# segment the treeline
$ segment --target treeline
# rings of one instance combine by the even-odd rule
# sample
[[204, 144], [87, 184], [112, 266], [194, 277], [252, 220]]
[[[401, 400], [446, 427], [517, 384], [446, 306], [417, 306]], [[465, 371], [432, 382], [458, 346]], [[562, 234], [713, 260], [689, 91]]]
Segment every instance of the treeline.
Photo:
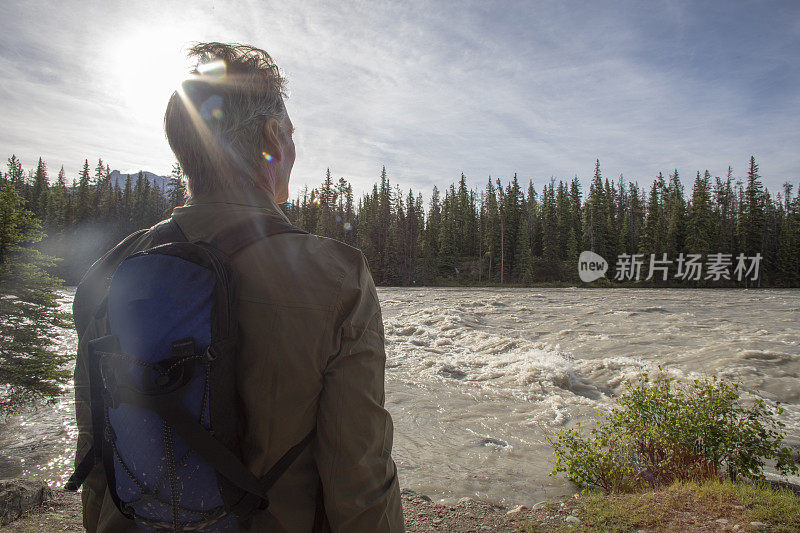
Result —
[[[334, 182], [329, 171], [321, 186], [304, 192], [284, 208], [291, 220], [308, 231], [336, 238], [360, 248], [368, 259], [376, 283], [386, 285], [533, 284], [547, 282], [578, 282], [577, 262], [581, 250], [592, 250], [608, 260], [612, 270], [619, 254], [641, 254], [647, 261], [651, 255], [676, 261], [680, 254], [731, 254], [733, 261], [740, 252], [749, 257], [762, 254], [758, 286], [800, 286], [800, 199], [792, 194], [792, 185], [788, 183], [774, 196], [763, 186], [755, 158], [751, 157], [745, 182], [735, 179], [731, 167], [724, 178], [697, 172], [690, 194], [686, 192], [676, 169], [666, 179], [660, 172], [648, 189], [620, 178], [616, 182], [603, 177], [598, 160], [585, 202], [578, 177], [567, 182], [551, 180], [538, 192], [531, 181], [524, 187], [515, 175], [505, 183], [490, 178], [483, 189], [468, 188], [465, 175], [442, 192], [434, 187], [426, 212], [421, 194], [391, 186], [385, 168], [371, 192], [353, 204], [352, 188], [344, 178]], [[666, 284], [692, 286], [742, 286], [734, 280], [675, 280], [673, 266]]]
[[[586, 197], [577, 177], [567, 182], [552, 179], [537, 191], [532, 182], [521, 184], [516, 175], [505, 182], [489, 179], [483, 188], [468, 188], [465, 175], [442, 191], [435, 186], [426, 206], [421, 193], [391, 185], [385, 167], [371, 191], [355, 199], [351, 184], [345, 178], [334, 179], [329, 170], [320, 186], [303, 190], [299, 196], [281, 207], [292, 221], [310, 232], [335, 238], [360, 248], [368, 259], [374, 279], [378, 285], [417, 285], [530, 284], [552, 282], [578, 283], [577, 261], [581, 250], [592, 250], [607, 259], [612, 270], [619, 254], [678, 258], [679, 254], [761, 254], [759, 286], [800, 286], [800, 200], [788, 182], [774, 195], [763, 186], [755, 158], [751, 157], [745, 181], [734, 178], [731, 167], [723, 178], [697, 172], [689, 192], [675, 170], [665, 178], [660, 172], [648, 188], [633, 182], [603, 178], [598, 160]], [[14, 155], [1, 179], [12, 183], [42, 223], [47, 236], [42, 246], [48, 254], [64, 258], [58, 274], [74, 284], [92, 261], [130, 232], [153, 225], [186, 200], [179, 166], [175, 166], [166, 192], [153, 185], [141, 174], [128, 177], [124, 185], [111, 183], [109, 167], [100, 160], [92, 172], [87, 160], [77, 178], [68, 185], [62, 168], [52, 185], [48, 180], [46, 164], [40, 159], [37, 169], [25, 172]], [[671, 278], [660, 285], [721, 286], [726, 281], [682, 281]], [[741, 287], [732, 279], [728, 284]]]
[[78, 175], [68, 182], [63, 166], [51, 184], [46, 163], [40, 158], [35, 170], [25, 171], [17, 157], [13, 154], [7, 161], [7, 171], [0, 176], [0, 184], [9, 182], [24, 200], [26, 208], [39, 220], [46, 236], [39, 245], [39, 249], [49, 255], [61, 259], [52, 271], [69, 284], [76, 284], [92, 263], [114, 245], [132, 232], [152, 225], [169, 215], [173, 207], [183, 205], [186, 199], [180, 168], [176, 164], [166, 192], [141, 173], [126, 176], [124, 184], [112, 183], [110, 167], [100, 159], [92, 170], [87, 159]]

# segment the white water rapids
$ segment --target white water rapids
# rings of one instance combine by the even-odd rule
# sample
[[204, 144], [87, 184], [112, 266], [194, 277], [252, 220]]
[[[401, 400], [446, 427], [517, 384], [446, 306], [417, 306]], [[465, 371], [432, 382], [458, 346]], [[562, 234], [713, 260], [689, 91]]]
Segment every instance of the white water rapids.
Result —
[[[621, 391], [624, 378], [661, 367], [679, 377], [719, 376], [733, 380], [768, 399], [789, 402], [783, 415], [789, 442], [800, 442], [800, 290], [581, 289], [509, 289], [379, 288], [386, 334], [386, 405], [394, 420], [394, 457], [398, 465], [401, 485], [446, 501], [468, 496], [500, 503], [530, 505], [544, 498], [566, 494], [574, 490], [562, 477], [550, 477], [552, 451], [544, 437], [579, 421], [588, 422], [611, 403], [612, 396]], [[75, 431], [70, 390], [58, 402], [31, 410], [0, 424], [0, 479], [31, 474], [56, 483], [69, 476]], [[74, 351], [76, 338], [71, 332], [61, 340], [61, 349]]]

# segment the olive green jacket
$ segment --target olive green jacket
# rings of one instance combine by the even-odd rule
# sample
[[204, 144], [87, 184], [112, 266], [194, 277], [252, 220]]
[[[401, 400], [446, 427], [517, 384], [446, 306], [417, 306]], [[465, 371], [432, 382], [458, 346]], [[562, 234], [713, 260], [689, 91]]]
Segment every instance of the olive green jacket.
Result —
[[[244, 411], [243, 461], [257, 477], [264, 474], [290, 448], [316, 427], [316, 438], [269, 492], [270, 508], [257, 512], [245, 527], [247, 531], [310, 532], [321, 485], [328, 524], [333, 531], [360, 532], [402, 532], [404, 527], [396, 467], [391, 457], [393, 424], [384, 406], [384, 329], [375, 287], [362, 252], [333, 239], [303, 234], [279, 234], [263, 239], [241, 251], [233, 260], [238, 279], [237, 293], [241, 348], [236, 370], [237, 385]], [[73, 308], [79, 342], [75, 373], [76, 412], [79, 431], [76, 458], [78, 463], [92, 447], [86, 342], [103, 334], [94, 313], [104, 296], [106, 282], [124, 256], [152, 245], [148, 231], [131, 235], [92, 266], [76, 292]], [[287, 220], [277, 204], [264, 192], [230, 193], [194, 200], [174, 210], [173, 217], [189, 240], [208, 240], [244, 218], [267, 215]], [[136, 528], [116, 510], [106, 485], [102, 464], [96, 465], [83, 486], [84, 525], [88, 531], [115, 532]]]

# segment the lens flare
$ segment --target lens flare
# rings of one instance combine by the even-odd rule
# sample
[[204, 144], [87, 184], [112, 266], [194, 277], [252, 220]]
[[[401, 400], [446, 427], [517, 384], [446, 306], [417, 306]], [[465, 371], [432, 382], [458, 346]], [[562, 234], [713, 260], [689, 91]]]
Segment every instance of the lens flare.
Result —
[[215, 94], [206, 99], [200, 106], [199, 113], [204, 120], [208, 121], [212, 118], [219, 120], [222, 118], [223, 114], [222, 107], [223, 101], [221, 96]]
[[350, 231], [352, 228], [352, 226], [350, 222], [346, 222], [344, 225], [344, 230], [346, 231]]
[[262, 152], [263, 157], [269, 162], [272, 162], [274, 158], [273, 157], [272, 155], [265, 152]]
[[319, 198], [315, 198], [313, 201], [314, 204], [316, 205], [320, 205], [320, 202]]
[[197, 73], [201, 75], [210, 77], [210, 78], [218, 80], [224, 78], [226, 74], [226, 65], [224, 61], [220, 60], [211, 62], [199, 64], [196, 68]]

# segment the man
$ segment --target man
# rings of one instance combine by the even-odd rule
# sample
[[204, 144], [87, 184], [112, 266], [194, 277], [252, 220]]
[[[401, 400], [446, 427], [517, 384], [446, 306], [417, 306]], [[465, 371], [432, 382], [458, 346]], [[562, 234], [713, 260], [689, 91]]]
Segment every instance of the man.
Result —
[[[396, 469], [391, 456], [393, 425], [384, 406], [384, 332], [376, 289], [361, 251], [334, 240], [306, 234], [284, 233], [262, 239], [235, 256], [233, 265], [239, 279], [237, 291], [241, 349], [235, 370], [245, 425], [242, 437], [243, 463], [257, 476], [263, 475], [290, 448], [316, 427], [316, 437], [269, 492], [270, 505], [242, 525], [247, 531], [312, 531], [321, 508], [332, 531], [396, 532], [404, 529]], [[245, 220], [266, 216], [287, 220], [277, 204], [287, 200], [289, 176], [295, 159], [292, 124], [283, 102], [283, 79], [268, 53], [249, 46], [205, 42], [193, 47], [189, 54], [200, 62], [196, 72], [170, 99], [164, 119], [167, 139], [184, 171], [191, 200], [173, 211], [173, 219], [189, 240], [207, 242]], [[79, 344], [75, 375], [76, 409], [79, 431], [76, 462], [80, 463], [92, 446], [87, 343], [99, 334], [95, 311], [103, 299], [108, 278], [125, 256], [152, 245], [152, 231], [133, 234], [93, 265], [78, 288], [73, 306]], [[97, 463], [85, 481], [82, 497], [84, 525], [89, 532], [135, 530], [135, 525], [117, 510], [107, 487], [102, 464]]]

